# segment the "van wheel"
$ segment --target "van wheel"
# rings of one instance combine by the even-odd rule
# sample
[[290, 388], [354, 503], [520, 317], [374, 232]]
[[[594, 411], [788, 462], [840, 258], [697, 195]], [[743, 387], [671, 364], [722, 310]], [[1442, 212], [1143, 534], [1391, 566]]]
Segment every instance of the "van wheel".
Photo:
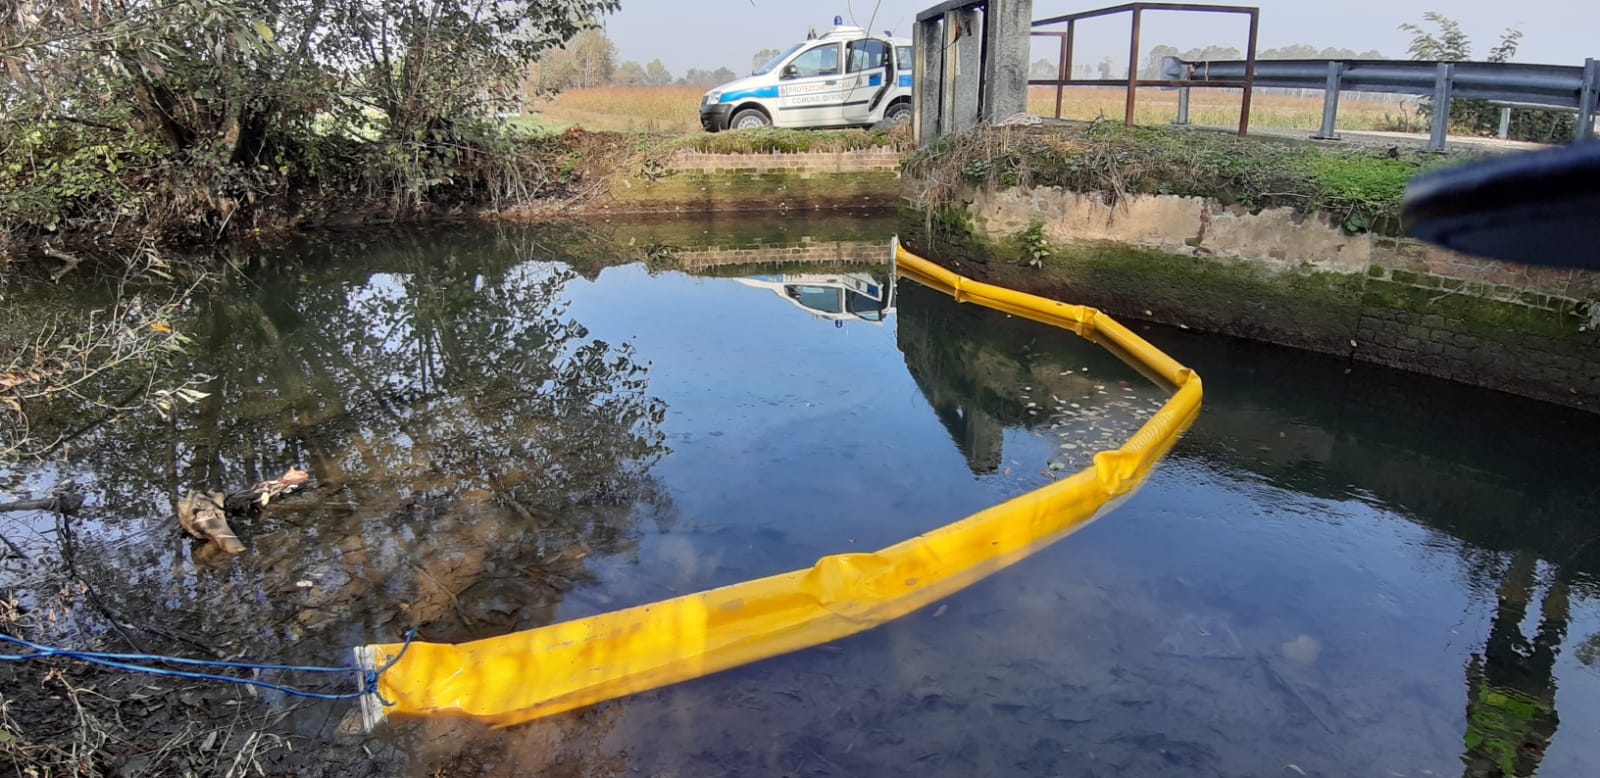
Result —
[[771, 126], [771, 120], [761, 110], [751, 108], [738, 111], [732, 118], [730, 122], [730, 129], [736, 130], [757, 129]]
[[888, 129], [896, 127], [910, 120], [912, 113], [911, 105], [906, 102], [900, 102], [892, 105], [888, 108], [883, 118], [879, 123], [879, 129]]

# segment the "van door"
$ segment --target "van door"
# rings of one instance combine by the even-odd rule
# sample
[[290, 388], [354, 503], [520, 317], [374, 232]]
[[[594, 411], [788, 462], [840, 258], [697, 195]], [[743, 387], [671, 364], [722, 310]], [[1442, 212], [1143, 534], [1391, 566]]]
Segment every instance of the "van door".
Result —
[[892, 75], [891, 48], [887, 42], [876, 39], [858, 39], [846, 43], [846, 77], [852, 86], [843, 106], [843, 121], [848, 124], [866, 125], [874, 123], [879, 117], [890, 96]]
[[844, 124], [843, 109], [850, 88], [843, 72], [843, 46], [837, 42], [826, 42], [807, 48], [784, 65], [780, 74], [779, 96], [774, 124], [781, 127], [818, 127], [839, 126]]
[[912, 46], [896, 46], [896, 71], [894, 75], [896, 82], [896, 89], [909, 91], [913, 84], [914, 60], [914, 51]]

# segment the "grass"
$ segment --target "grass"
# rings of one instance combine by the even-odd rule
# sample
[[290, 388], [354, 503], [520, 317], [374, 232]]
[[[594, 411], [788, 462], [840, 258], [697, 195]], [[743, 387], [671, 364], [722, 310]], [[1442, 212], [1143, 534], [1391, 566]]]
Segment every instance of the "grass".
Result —
[[973, 186], [1051, 186], [1104, 193], [1113, 201], [1135, 194], [1163, 194], [1212, 198], [1252, 209], [1287, 206], [1304, 213], [1330, 212], [1349, 230], [1394, 232], [1406, 182], [1417, 173], [1452, 162], [1432, 155], [1372, 150], [1340, 150], [1168, 127], [1127, 128], [1116, 122], [1096, 122], [1088, 125], [1032, 128], [1004, 127], [969, 133], [922, 150], [907, 161], [907, 176], [921, 187], [912, 199], [923, 213], [937, 214], [958, 202], [964, 189]]
[[[613, 86], [568, 91], [534, 105], [529, 114], [513, 121], [524, 126], [560, 131], [577, 125], [587, 130], [635, 133], [701, 133], [697, 109], [705, 88], [696, 86], [635, 87]], [[1253, 101], [1251, 124], [1258, 127], [1316, 129], [1321, 123], [1322, 98], [1258, 94]], [[1415, 112], [1401, 103], [1345, 96], [1340, 103], [1338, 128], [1350, 130], [1379, 130], [1396, 128]], [[1111, 87], [1074, 87], [1063, 91], [1063, 119], [1092, 120], [1098, 117], [1119, 118], [1124, 114], [1124, 89]], [[1236, 126], [1241, 96], [1236, 90], [1192, 90], [1190, 122], [1205, 126]], [[1176, 117], [1177, 94], [1173, 91], [1146, 88], [1139, 91], [1135, 122], [1145, 125], [1167, 124]], [[1055, 89], [1035, 86], [1029, 93], [1029, 112], [1041, 116], [1055, 116]]]
[[[1257, 94], [1252, 98], [1251, 127], [1317, 129], [1321, 123], [1323, 101], [1321, 97]], [[1337, 128], [1347, 130], [1389, 130], [1415, 123], [1415, 105], [1344, 95], [1339, 104]], [[1125, 114], [1126, 89], [1114, 87], [1071, 87], [1063, 90], [1061, 118], [1088, 121], [1098, 118], [1121, 119]], [[1202, 126], [1237, 126], [1242, 94], [1237, 90], [1193, 89], [1190, 102], [1190, 123]], [[1177, 117], [1177, 91], [1148, 88], [1138, 91], [1134, 123], [1141, 125], [1158, 125], [1170, 123]], [[1056, 89], [1050, 87], [1031, 87], [1028, 105], [1030, 114], [1048, 117], [1055, 116]]]
[[[1332, 150], [1296, 144], [1169, 128], [1176, 113], [1176, 91], [1141, 89], [1135, 117], [1141, 128], [1120, 127], [1125, 89], [1084, 86], [1064, 91], [1062, 117], [1093, 122], [1089, 127], [1037, 129], [1000, 128], [946, 141], [913, 157], [910, 173], [926, 187], [918, 198], [927, 213], [968, 185], [1051, 185], [1106, 192], [1113, 198], [1137, 193], [1203, 196], [1251, 208], [1290, 206], [1303, 212], [1328, 211], [1353, 230], [1397, 230], [1396, 216], [1406, 181], [1421, 170], [1445, 163], [1434, 157], [1383, 150]], [[679, 149], [721, 153], [833, 151], [885, 146], [911, 150], [909, 132], [759, 130], [711, 134], [701, 131], [698, 118], [701, 86], [617, 87], [571, 90], [538, 105], [537, 113], [513, 121], [550, 132], [569, 129], [630, 134], [634, 152], [653, 159]], [[1322, 98], [1258, 94], [1253, 101], [1251, 126], [1315, 129], [1321, 121]], [[1412, 119], [1413, 112], [1406, 104], [1348, 96], [1341, 102], [1338, 127], [1347, 130], [1391, 129]], [[1230, 126], [1237, 122], [1241, 95], [1233, 90], [1196, 90], [1191, 94], [1190, 117], [1194, 125]], [[1030, 113], [1055, 115], [1055, 89], [1037, 86], [1030, 91]]]
[[702, 131], [699, 119], [699, 103], [707, 88], [696, 86], [630, 87], [626, 85], [565, 91], [551, 100], [536, 103], [522, 121], [528, 124], [554, 130], [562, 130], [575, 126], [598, 132], [653, 133], [685, 133]]
[[910, 148], [910, 127], [903, 126], [887, 132], [856, 129], [842, 130], [802, 130], [771, 128], [711, 134], [703, 133], [679, 140], [680, 147], [708, 153], [785, 153], [843, 151], [885, 147]]

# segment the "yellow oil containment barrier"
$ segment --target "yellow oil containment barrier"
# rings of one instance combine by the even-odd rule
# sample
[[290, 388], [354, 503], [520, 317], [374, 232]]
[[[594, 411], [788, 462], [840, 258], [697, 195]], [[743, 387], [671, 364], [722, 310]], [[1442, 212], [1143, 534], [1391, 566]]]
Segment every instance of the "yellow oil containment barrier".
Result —
[[906, 251], [893, 242], [896, 273], [970, 302], [1067, 329], [1106, 347], [1174, 392], [1168, 402], [1119, 449], [1097, 452], [1090, 468], [964, 519], [872, 553], [848, 553], [823, 557], [809, 568], [531, 630], [459, 644], [411, 643], [402, 656], [400, 643], [355, 648], [357, 666], [369, 673], [400, 657], [379, 675], [375, 690], [362, 698], [363, 717], [369, 728], [389, 717], [450, 716], [507, 726], [709, 674], [853, 635], [930, 605], [1022, 559], [1104, 515], [1133, 493], [1199, 412], [1202, 391], [1199, 377], [1103, 313], [967, 279]]

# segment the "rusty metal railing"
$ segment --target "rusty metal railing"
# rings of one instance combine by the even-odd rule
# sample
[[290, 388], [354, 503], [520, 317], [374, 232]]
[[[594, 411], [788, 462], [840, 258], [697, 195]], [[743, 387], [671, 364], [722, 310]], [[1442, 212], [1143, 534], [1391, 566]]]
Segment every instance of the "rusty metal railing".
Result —
[[[1216, 13], [1245, 15], [1250, 20], [1243, 80], [1206, 80], [1203, 85], [1208, 88], [1231, 88], [1243, 90], [1238, 133], [1242, 137], [1248, 133], [1259, 27], [1259, 9], [1251, 6], [1135, 2], [1128, 4], [1036, 20], [1032, 24], [1032, 37], [1054, 37], [1060, 40], [1058, 79], [1029, 79], [1028, 86], [1054, 86], [1056, 90], [1054, 119], [1061, 119], [1065, 87], [1073, 86], [1126, 86], [1125, 125], [1134, 126], [1138, 87], [1166, 87], [1179, 89], [1179, 117], [1186, 116], [1189, 90], [1196, 83], [1188, 80], [1139, 79], [1138, 71], [1142, 14], [1147, 11]], [[1130, 53], [1127, 79], [1071, 79], [1073, 46], [1078, 21], [1123, 13], [1131, 13]], [[1064, 23], [1067, 30], [1042, 30]]]

